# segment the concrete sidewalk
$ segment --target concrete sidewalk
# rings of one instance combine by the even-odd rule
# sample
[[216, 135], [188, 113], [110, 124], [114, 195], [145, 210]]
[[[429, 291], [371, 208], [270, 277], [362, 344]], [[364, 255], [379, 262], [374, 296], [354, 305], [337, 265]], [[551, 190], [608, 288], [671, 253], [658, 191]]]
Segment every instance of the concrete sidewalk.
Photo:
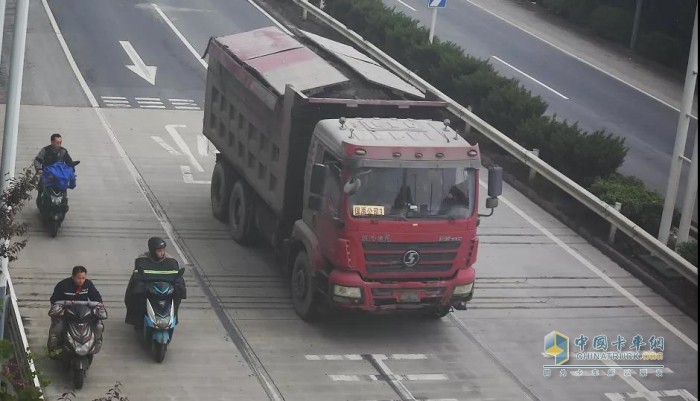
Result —
[[[643, 59], [625, 47], [590, 35], [572, 23], [547, 13], [542, 7], [525, 0], [464, 0], [477, 6], [524, 31], [523, 34], [530, 34], [566, 52], [582, 61], [675, 108], [679, 109], [684, 85], [684, 73], [675, 73], [664, 67]], [[694, 99], [693, 114], [697, 117], [697, 92]]]

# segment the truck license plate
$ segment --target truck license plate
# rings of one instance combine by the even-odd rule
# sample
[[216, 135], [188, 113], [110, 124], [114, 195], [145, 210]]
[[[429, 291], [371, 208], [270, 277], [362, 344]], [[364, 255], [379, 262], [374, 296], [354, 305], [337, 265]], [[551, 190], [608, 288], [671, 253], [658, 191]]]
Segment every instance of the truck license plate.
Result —
[[418, 302], [419, 300], [419, 292], [417, 291], [402, 291], [400, 294], [400, 301], [403, 302]]

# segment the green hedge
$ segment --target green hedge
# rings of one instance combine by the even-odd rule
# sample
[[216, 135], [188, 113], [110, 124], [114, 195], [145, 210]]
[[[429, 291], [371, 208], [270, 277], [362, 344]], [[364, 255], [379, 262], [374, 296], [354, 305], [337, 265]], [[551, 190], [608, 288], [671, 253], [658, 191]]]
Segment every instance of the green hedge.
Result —
[[605, 179], [597, 179], [590, 188], [591, 192], [605, 202], [612, 205], [616, 202], [620, 202], [622, 205], [621, 213], [637, 224], [643, 229], [655, 237], [658, 233], [661, 217], [663, 210], [664, 198], [656, 192], [646, 189], [642, 181], [635, 177], [625, 176], [615, 174]]
[[[684, 71], [686, 67], [688, 52], [690, 46], [696, 0], [644, 0], [641, 11], [638, 41], [636, 47], [640, 55], [677, 70]], [[582, 27], [589, 28], [596, 34], [626, 46], [630, 43], [632, 27], [637, 4], [636, 0], [536, 0], [537, 3], [551, 13], [566, 19]]]
[[698, 265], [698, 242], [693, 241], [682, 243], [677, 246], [677, 251], [681, 256], [687, 260], [692, 264], [697, 267]]
[[492, 66], [486, 61], [466, 55], [461, 47], [451, 42], [445, 42], [436, 38], [434, 44], [428, 43], [428, 29], [419, 25], [418, 21], [387, 7], [379, 0], [326, 0], [326, 11], [381, 49], [409, 69], [413, 71], [461, 104], [471, 106], [474, 112], [486, 121], [527, 148], [537, 148], [541, 150], [541, 158], [579, 183], [587, 186], [597, 177], [605, 177], [615, 172], [624, 160], [627, 150], [624, 146], [624, 140], [603, 132], [587, 133], [576, 126], [557, 121], [553, 118], [543, 116], [549, 105], [538, 96], [534, 96], [515, 79], [508, 79], [498, 75]]
[[599, 6], [592, 14], [590, 20], [590, 26], [596, 34], [604, 38], [613, 40], [622, 43], [628, 43], [631, 37], [634, 16], [622, 8], [607, 6]]

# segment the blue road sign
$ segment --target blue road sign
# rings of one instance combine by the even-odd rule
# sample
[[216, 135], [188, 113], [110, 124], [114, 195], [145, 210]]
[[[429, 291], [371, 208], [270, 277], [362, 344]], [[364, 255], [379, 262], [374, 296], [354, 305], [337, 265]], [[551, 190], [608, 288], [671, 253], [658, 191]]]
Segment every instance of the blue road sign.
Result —
[[428, 0], [428, 7], [431, 8], [445, 8], [447, 0]]

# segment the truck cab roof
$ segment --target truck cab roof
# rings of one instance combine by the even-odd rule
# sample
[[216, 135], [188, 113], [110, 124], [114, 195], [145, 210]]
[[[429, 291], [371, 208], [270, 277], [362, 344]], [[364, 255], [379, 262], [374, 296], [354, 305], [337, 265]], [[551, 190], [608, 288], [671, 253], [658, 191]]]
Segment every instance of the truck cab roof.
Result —
[[[478, 149], [463, 138], [445, 122], [426, 120], [387, 118], [350, 118], [346, 119], [327, 119], [319, 121], [315, 131], [320, 140], [326, 143], [329, 148], [334, 149], [343, 154], [354, 153], [356, 148], [363, 148], [366, 152], [370, 148], [381, 148], [380, 153], [367, 154], [368, 158], [377, 157], [383, 159], [392, 157], [392, 153], [411, 149], [411, 159], [415, 159], [413, 151], [428, 150], [442, 153], [445, 159], [468, 159], [466, 149]], [[434, 152], [425, 152], [424, 159], [433, 159]]]

